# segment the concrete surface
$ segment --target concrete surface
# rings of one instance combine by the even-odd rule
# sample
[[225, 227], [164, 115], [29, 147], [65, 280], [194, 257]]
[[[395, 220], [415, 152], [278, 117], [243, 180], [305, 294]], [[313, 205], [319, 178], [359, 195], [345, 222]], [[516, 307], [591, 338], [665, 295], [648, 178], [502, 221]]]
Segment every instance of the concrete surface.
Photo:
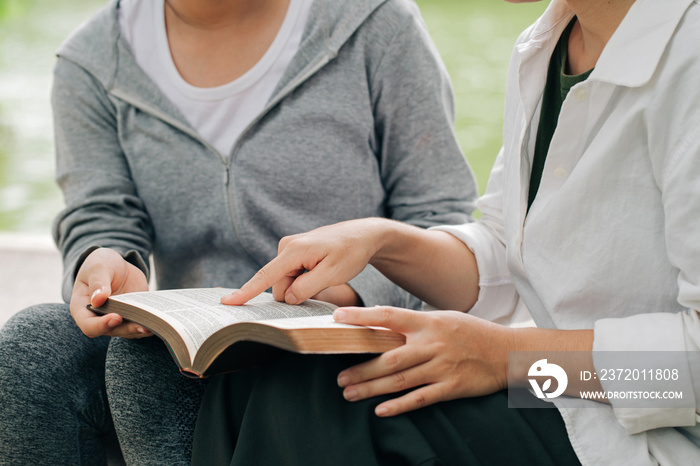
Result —
[[2, 304], [0, 308], [0, 327], [16, 312], [31, 305], [48, 302], [62, 302], [60, 289], [62, 272], [62, 260], [49, 235], [44, 236], [12, 233], [0, 233], [0, 300]]

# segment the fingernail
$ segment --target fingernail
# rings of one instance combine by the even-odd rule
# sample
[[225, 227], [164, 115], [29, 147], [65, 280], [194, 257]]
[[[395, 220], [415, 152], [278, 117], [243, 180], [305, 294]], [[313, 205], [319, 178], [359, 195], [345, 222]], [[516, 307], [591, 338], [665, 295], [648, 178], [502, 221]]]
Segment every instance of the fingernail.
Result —
[[388, 409], [385, 407], [384, 407], [381, 406], [376, 408], [375, 412], [377, 416], [386, 416], [388, 413]]
[[137, 327], [137, 332], [140, 333], [146, 333], [146, 329], [142, 327]]
[[221, 302], [224, 304], [236, 304], [236, 305], [240, 304], [240, 299], [237, 299], [240, 293], [239, 291], [235, 291], [221, 298]]
[[110, 328], [114, 328], [118, 326], [120, 323], [119, 319], [113, 318], [108, 321], [108, 325]]
[[346, 311], [340, 309], [336, 309], [333, 314], [334, 320], [338, 322], [342, 322], [346, 320], [347, 316], [347, 315]]
[[342, 374], [338, 376], [337, 382], [340, 387], [345, 387], [347, 384], [348, 386], [349, 378], [347, 375], [343, 374]]
[[91, 297], [91, 303], [94, 300], [97, 295], [101, 292], [101, 288], [98, 288], [98, 289], [94, 291]]
[[356, 390], [354, 389], [345, 389], [343, 393], [344, 398], [348, 401], [353, 401], [358, 398], [357, 397], [358, 395]]
[[291, 291], [287, 291], [287, 293], [285, 295], [285, 302], [289, 304], [299, 304], [300, 302], [293, 294]]

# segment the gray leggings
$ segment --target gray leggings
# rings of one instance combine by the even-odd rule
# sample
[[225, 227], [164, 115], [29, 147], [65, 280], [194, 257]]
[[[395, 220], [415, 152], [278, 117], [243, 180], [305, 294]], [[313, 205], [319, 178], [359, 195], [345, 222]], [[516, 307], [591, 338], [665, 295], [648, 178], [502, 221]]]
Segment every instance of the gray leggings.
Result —
[[26, 309], [13, 316], [0, 331], [0, 464], [54, 465], [58, 464], [95, 465], [118, 463], [119, 451], [109, 447], [115, 445], [115, 425], [124, 458], [128, 464], [149, 465], [186, 465], [190, 462], [192, 437], [198, 409], [205, 385], [204, 381], [188, 379], [180, 375], [166, 348], [157, 337], [135, 340], [103, 337], [95, 339], [88, 338], [76, 327], [66, 304], [45, 304]]

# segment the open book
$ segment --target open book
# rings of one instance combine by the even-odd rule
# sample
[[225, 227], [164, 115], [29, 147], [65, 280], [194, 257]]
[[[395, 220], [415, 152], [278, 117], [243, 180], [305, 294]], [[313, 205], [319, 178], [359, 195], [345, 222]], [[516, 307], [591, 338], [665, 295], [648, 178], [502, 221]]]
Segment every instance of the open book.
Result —
[[275, 301], [270, 293], [264, 293], [242, 306], [228, 306], [220, 303], [220, 298], [235, 290], [219, 288], [185, 289], [130, 293], [110, 297], [102, 307], [89, 309], [101, 314], [116, 313], [126, 319], [142, 325], [164, 340], [181, 371], [191, 377], [201, 377], [234, 370], [270, 359], [279, 349], [303, 353], [339, 354], [344, 353], [380, 353], [404, 344], [405, 336], [383, 328], [356, 326], [336, 323], [331, 316], [336, 306], [321, 301], [309, 300], [299, 305], [290, 305]]

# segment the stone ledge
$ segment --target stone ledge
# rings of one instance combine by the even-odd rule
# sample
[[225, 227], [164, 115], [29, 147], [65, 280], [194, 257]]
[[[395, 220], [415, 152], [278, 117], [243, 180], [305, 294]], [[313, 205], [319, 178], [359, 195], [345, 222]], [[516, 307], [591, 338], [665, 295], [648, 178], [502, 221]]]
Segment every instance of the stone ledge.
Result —
[[5, 232], [0, 232], [0, 250], [24, 251], [33, 252], [41, 251], [44, 252], [54, 252], [58, 255], [58, 252], [52, 238], [48, 235]]
[[26, 307], [36, 304], [47, 302], [62, 302], [60, 289], [62, 272], [62, 261], [59, 253], [49, 235], [37, 235], [1, 232], [0, 237], [0, 301], [3, 305], [0, 309], [0, 325], [4, 324], [14, 313]]

